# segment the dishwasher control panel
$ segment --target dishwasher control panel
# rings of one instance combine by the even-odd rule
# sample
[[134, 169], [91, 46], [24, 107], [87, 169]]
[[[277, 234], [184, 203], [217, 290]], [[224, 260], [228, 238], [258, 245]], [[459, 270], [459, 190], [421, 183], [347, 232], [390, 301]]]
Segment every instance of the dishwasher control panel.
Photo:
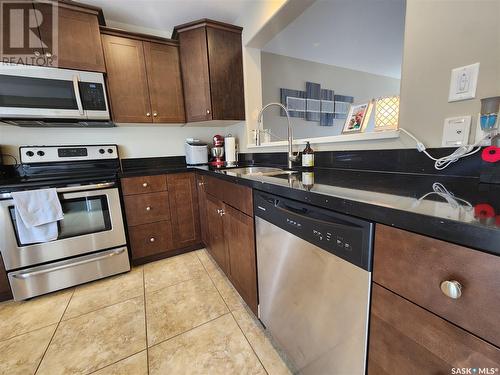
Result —
[[254, 191], [254, 209], [255, 215], [331, 253], [366, 270], [371, 271], [372, 265], [373, 231], [375, 226], [371, 222], [329, 210], [313, 206], [264, 192]]

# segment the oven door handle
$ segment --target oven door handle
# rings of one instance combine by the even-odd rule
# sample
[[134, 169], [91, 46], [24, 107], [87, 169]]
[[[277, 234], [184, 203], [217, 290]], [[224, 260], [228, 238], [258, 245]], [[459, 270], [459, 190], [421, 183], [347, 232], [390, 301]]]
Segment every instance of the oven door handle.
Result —
[[65, 193], [84, 190], [91, 190], [102, 189], [112, 187], [113, 187], [117, 184], [114, 182], [107, 182], [105, 183], [101, 183], [89, 185], [70, 186], [68, 187], [58, 188], [56, 189], [57, 193]]
[[18, 274], [14, 274], [13, 277], [19, 279], [26, 279], [35, 276], [48, 273], [55, 271], [73, 267], [85, 264], [112, 257], [120, 254], [124, 252], [126, 248], [121, 248], [105, 255], [100, 256], [80, 261], [74, 263], [70, 263], [63, 265], [47, 269], [36, 271]]
[[[102, 183], [87, 185], [70, 186], [66, 187], [58, 188], [56, 190], [57, 193], [66, 193], [80, 191], [95, 190], [108, 188], [115, 187], [117, 183], [113, 182], [104, 182], [106, 183]], [[11, 193], [3, 193], [1, 194], [0, 195], [0, 199], [7, 199], [12, 198], [12, 197]]]

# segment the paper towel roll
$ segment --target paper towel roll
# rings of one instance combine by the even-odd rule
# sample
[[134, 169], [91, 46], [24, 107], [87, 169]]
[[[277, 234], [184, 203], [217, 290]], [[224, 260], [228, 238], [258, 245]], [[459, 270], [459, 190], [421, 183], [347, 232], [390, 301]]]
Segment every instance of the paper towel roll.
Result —
[[230, 135], [229, 135], [224, 138], [225, 145], [225, 158], [226, 162], [235, 162], [236, 160], [236, 142], [235, 138]]

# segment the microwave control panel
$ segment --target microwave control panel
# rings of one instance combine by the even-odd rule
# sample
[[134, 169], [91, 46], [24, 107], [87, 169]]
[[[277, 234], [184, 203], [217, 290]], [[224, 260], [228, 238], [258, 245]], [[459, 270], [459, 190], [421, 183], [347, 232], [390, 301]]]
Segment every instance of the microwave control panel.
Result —
[[83, 107], [84, 110], [106, 110], [106, 102], [104, 88], [101, 83], [87, 82], [79, 82], [79, 89]]

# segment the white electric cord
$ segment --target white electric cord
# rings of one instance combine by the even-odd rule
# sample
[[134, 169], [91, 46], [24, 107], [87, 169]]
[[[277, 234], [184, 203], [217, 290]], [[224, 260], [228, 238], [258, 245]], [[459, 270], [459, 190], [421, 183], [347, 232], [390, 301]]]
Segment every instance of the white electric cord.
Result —
[[433, 191], [429, 192], [424, 195], [416, 200], [412, 206], [414, 208], [418, 206], [422, 200], [426, 199], [429, 195], [437, 195], [446, 200], [448, 204], [455, 209], [459, 208], [461, 205], [466, 206], [467, 209], [472, 209], [472, 204], [466, 200], [461, 198], [456, 197], [450, 192], [446, 188], [443, 184], [439, 183], [435, 183], [432, 185]]
[[458, 148], [450, 155], [439, 158], [435, 158], [427, 152], [425, 145], [415, 136], [410, 132], [402, 128], [398, 128], [405, 133], [416, 142], [416, 147], [419, 152], [423, 152], [426, 156], [436, 162], [434, 166], [436, 170], [442, 170], [460, 159], [474, 154], [481, 150], [481, 143], [487, 139], [491, 139], [492, 135], [489, 134], [472, 145], [465, 145]]

